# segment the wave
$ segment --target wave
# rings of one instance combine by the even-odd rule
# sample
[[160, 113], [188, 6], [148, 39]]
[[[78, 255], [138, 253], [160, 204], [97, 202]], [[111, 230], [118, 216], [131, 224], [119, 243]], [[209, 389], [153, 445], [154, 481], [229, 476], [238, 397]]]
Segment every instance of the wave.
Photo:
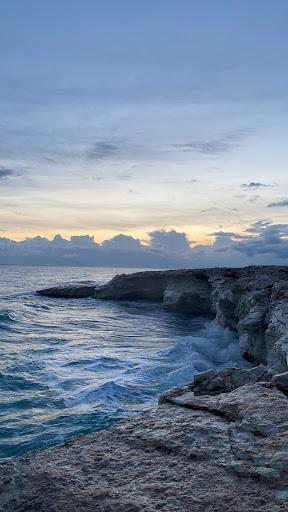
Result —
[[177, 337], [175, 344], [146, 358], [147, 362], [138, 363], [107, 357], [99, 358], [92, 364], [86, 365], [86, 370], [92, 369], [101, 373], [106, 370], [118, 370], [111, 374], [111, 380], [82, 389], [78, 392], [65, 396], [64, 401], [66, 407], [75, 407], [91, 405], [98, 406], [114, 403], [115, 407], [125, 404], [138, 404], [146, 402], [156, 401], [162, 391], [192, 382], [195, 374], [213, 368], [250, 366], [241, 357], [238, 340], [234, 333], [209, 322], [203, 329], [198, 336], [191, 336]]
[[34, 380], [19, 376], [2, 372], [0, 372], [0, 389], [6, 391], [17, 391], [30, 390], [41, 391], [46, 389], [46, 386], [44, 386], [40, 383]]
[[13, 323], [17, 321], [10, 311], [6, 310], [2, 310], [1, 312], [0, 310], [0, 327], [1, 329], [1, 324], [4, 324], [4, 328], [6, 324]]
[[107, 406], [109, 402], [114, 402], [117, 407], [121, 404], [129, 403], [130, 404], [142, 403], [148, 395], [143, 393], [143, 389], [133, 386], [129, 386], [129, 384], [120, 384], [114, 381], [110, 381], [99, 385], [84, 389], [79, 392], [64, 398], [65, 407], [70, 407], [90, 405], [101, 405], [105, 404]]

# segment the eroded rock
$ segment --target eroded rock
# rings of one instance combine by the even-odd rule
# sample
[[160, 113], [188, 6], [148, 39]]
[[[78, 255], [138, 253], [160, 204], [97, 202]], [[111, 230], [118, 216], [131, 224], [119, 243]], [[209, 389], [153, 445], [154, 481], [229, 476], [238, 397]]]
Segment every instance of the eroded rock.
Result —
[[72, 284], [70, 285], [61, 285], [50, 288], [44, 289], [37, 291], [38, 294], [50, 297], [61, 298], [80, 298], [95, 297], [95, 292], [96, 284]]
[[267, 369], [266, 367], [261, 365], [250, 369], [227, 368], [219, 371], [212, 369], [195, 375], [193, 388], [194, 394], [217, 394], [230, 392], [239, 387], [248, 384], [254, 384], [258, 382], [269, 382], [273, 376], [272, 372]]
[[0, 466], [0, 510], [4, 512], [56, 512], [128, 511], [201, 512], [282, 512], [288, 508], [288, 399], [281, 391], [262, 383], [241, 386], [231, 392], [215, 396], [205, 395], [195, 397], [188, 388], [149, 414], [144, 414], [108, 430], [88, 436], [79, 437], [56, 448], [32, 452], [20, 458], [3, 462]]
[[41, 294], [56, 297], [77, 297], [94, 296], [99, 299], [122, 300], [145, 300], [162, 302], [164, 307], [171, 311], [188, 314], [214, 317], [221, 326], [235, 330], [239, 336], [239, 344], [243, 357], [256, 364], [267, 364], [274, 372], [281, 373], [288, 371], [288, 267], [249, 267], [240, 269], [229, 269], [225, 268], [190, 270], [151, 271], [120, 275], [115, 277], [108, 283], [100, 287], [72, 285], [41, 290]]
[[271, 380], [271, 385], [276, 387], [278, 389], [284, 393], [288, 395], [288, 372], [285, 372], [285, 373], [274, 375], [272, 379]]

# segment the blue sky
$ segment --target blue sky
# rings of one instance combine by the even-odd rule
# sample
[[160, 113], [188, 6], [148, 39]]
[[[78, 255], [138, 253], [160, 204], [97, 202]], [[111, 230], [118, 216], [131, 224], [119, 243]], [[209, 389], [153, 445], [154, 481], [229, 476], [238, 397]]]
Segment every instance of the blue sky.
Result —
[[65, 236], [90, 233], [98, 242], [123, 232], [145, 241], [150, 231], [163, 229], [185, 231], [191, 241], [209, 243], [211, 233], [221, 231], [241, 232], [257, 221], [266, 219], [279, 225], [287, 222], [288, 205], [287, 142], [288, 131], [287, 2], [221, 0], [94, 1], [52, 0], [48, 2], [11, 0], [0, 4], [0, 141], [0, 235], [18, 240], [39, 234], [50, 237], [59, 232]]

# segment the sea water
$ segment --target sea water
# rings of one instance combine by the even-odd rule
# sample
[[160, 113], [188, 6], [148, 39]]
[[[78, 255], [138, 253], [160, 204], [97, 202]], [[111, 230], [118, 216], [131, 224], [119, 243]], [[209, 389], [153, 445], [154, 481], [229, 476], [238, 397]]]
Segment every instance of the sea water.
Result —
[[227, 366], [246, 366], [240, 355], [236, 335], [217, 326], [214, 322], [185, 315], [173, 314], [164, 311], [159, 303], [102, 301], [91, 298], [81, 299], [57, 299], [36, 295], [35, 290], [60, 283], [92, 280], [99, 284], [106, 282], [116, 274], [136, 271], [131, 269], [116, 269], [57, 267], [19, 267], [0, 266], [0, 458], [18, 456], [28, 450], [52, 446], [81, 433], [88, 433], [109, 427], [118, 421], [143, 411], [156, 404], [160, 393], [170, 388], [191, 383], [194, 374], [211, 368], [221, 368]]

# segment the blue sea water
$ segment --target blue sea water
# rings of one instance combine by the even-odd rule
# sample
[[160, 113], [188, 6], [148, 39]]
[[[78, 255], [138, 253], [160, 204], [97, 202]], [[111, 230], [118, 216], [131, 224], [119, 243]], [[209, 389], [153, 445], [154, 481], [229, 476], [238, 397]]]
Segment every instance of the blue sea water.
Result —
[[118, 273], [136, 271], [123, 269], [0, 266], [0, 458], [18, 456], [28, 450], [54, 445], [80, 433], [88, 433], [108, 427], [119, 420], [142, 411], [156, 403], [160, 393], [169, 388], [191, 382], [195, 373], [213, 367], [246, 366], [240, 355], [237, 340], [235, 335], [212, 322], [183, 315], [175, 315], [164, 311], [158, 303], [98, 301], [92, 298], [84, 299], [57, 299], [39, 296], [34, 290], [60, 283], [92, 280], [100, 284], [105, 282]]

